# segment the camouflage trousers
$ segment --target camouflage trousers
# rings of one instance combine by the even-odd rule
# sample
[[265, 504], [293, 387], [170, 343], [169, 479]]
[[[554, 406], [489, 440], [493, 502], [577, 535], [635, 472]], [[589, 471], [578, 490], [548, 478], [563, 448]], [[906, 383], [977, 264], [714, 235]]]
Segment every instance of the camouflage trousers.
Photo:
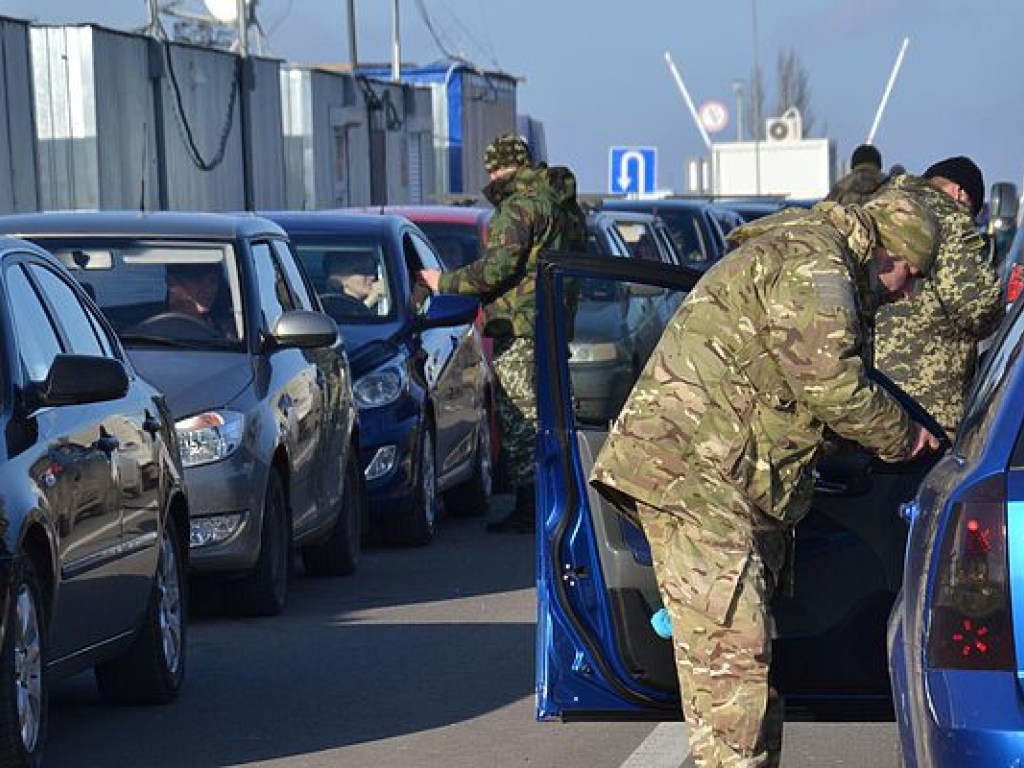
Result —
[[512, 339], [496, 339], [493, 364], [497, 379], [496, 405], [501, 444], [505, 456], [507, 477], [513, 488], [533, 484], [535, 475], [535, 443], [537, 428], [537, 409], [536, 402], [534, 341], [530, 338], [518, 337]]
[[722, 616], [712, 617], [701, 602], [690, 598], [695, 592], [694, 582], [701, 583], [701, 563], [693, 558], [705, 542], [695, 542], [692, 524], [678, 515], [637, 502], [637, 514], [649, 542], [659, 591], [671, 618], [675, 656], [683, 714], [689, 728], [690, 750], [696, 768], [749, 768], [779, 765], [782, 744], [783, 704], [770, 681], [771, 642], [773, 630], [770, 605], [774, 577], [755, 546], [740, 569], [730, 605]]

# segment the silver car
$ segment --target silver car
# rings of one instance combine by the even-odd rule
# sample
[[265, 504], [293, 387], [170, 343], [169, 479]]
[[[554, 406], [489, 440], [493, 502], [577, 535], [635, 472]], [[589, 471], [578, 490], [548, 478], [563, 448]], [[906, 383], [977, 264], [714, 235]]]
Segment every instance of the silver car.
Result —
[[357, 414], [352, 396], [348, 364], [333, 320], [323, 313], [318, 299], [297, 264], [284, 232], [274, 223], [255, 216], [178, 213], [83, 212], [0, 217], [0, 228], [39, 243], [56, 255], [94, 298], [112, 324], [138, 370], [165, 393], [176, 427], [191, 505], [190, 556], [193, 571], [227, 581], [226, 609], [242, 615], [273, 615], [286, 605], [293, 548], [301, 548], [307, 574], [340, 575], [356, 569], [366, 503], [358, 450]]

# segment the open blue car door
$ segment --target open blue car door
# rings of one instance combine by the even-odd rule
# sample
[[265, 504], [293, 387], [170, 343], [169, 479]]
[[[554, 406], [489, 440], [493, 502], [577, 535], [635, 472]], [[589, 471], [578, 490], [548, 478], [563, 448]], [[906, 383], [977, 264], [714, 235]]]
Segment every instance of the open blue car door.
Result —
[[[646, 261], [546, 253], [538, 271], [537, 349], [539, 424], [537, 447], [538, 526], [537, 567], [538, 602], [536, 690], [538, 719], [679, 718], [678, 691], [672, 645], [654, 632], [649, 619], [661, 607], [645, 537], [587, 484], [588, 473], [614, 419], [669, 319], [701, 275], [681, 268]], [[885, 718], [892, 715], [885, 651], [886, 620], [901, 581], [907, 525], [898, 513], [934, 460], [887, 466], [853, 444], [830, 439], [817, 472], [814, 508], [797, 529], [796, 595], [775, 601], [776, 630], [773, 668], [790, 717]], [[930, 422], [918, 407], [915, 416]]]

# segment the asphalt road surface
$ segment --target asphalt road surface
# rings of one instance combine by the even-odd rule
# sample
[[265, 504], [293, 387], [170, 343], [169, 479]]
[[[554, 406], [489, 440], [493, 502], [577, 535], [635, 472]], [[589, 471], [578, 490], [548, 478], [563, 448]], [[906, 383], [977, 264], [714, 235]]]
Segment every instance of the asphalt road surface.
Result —
[[[516, 766], [572, 768], [674, 768], [687, 764], [685, 726], [680, 723], [537, 723], [534, 719], [534, 546], [532, 536], [484, 534], [482, 520], [444, 520], [437, 539], [427, 548], [368, 548], [356, 575], [337, 580], [296, 577], [286, 614], [266, 620], [225, 619], [211, 603], [191, 620], [186, 685], [178, 702], [167, 707], [113, 708], [100, 703], [90, 673], [65, 681], [54, 690], [45, 768], [205, 768], [211, 766], [277, 766], [291, 768], [501, 768]], [[783, 766], [829, 766], [885, 768], [898, 765], [893, 724], [790, 723], [786, 727]], [[497, 497], [493, 517], [510, 508], [509, 497]]]

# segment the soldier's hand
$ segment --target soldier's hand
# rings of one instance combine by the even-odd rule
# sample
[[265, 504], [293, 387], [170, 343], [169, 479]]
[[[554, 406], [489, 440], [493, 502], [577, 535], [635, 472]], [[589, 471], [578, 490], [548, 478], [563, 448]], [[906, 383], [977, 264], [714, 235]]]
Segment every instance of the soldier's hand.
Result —
[[912, 430], [912, 439], [906, 455], [907, 460], [913, 459], [926, 452], [934, 452], [938, 450], [941, 444], [940, 439], [920, 424], [914, 423]]
[[438, 293], [439, 280], [441, 273], [439, 270], [431, 269], [424, 269], [419, 272], [420, 279], [428, 286], [433, 293]]

